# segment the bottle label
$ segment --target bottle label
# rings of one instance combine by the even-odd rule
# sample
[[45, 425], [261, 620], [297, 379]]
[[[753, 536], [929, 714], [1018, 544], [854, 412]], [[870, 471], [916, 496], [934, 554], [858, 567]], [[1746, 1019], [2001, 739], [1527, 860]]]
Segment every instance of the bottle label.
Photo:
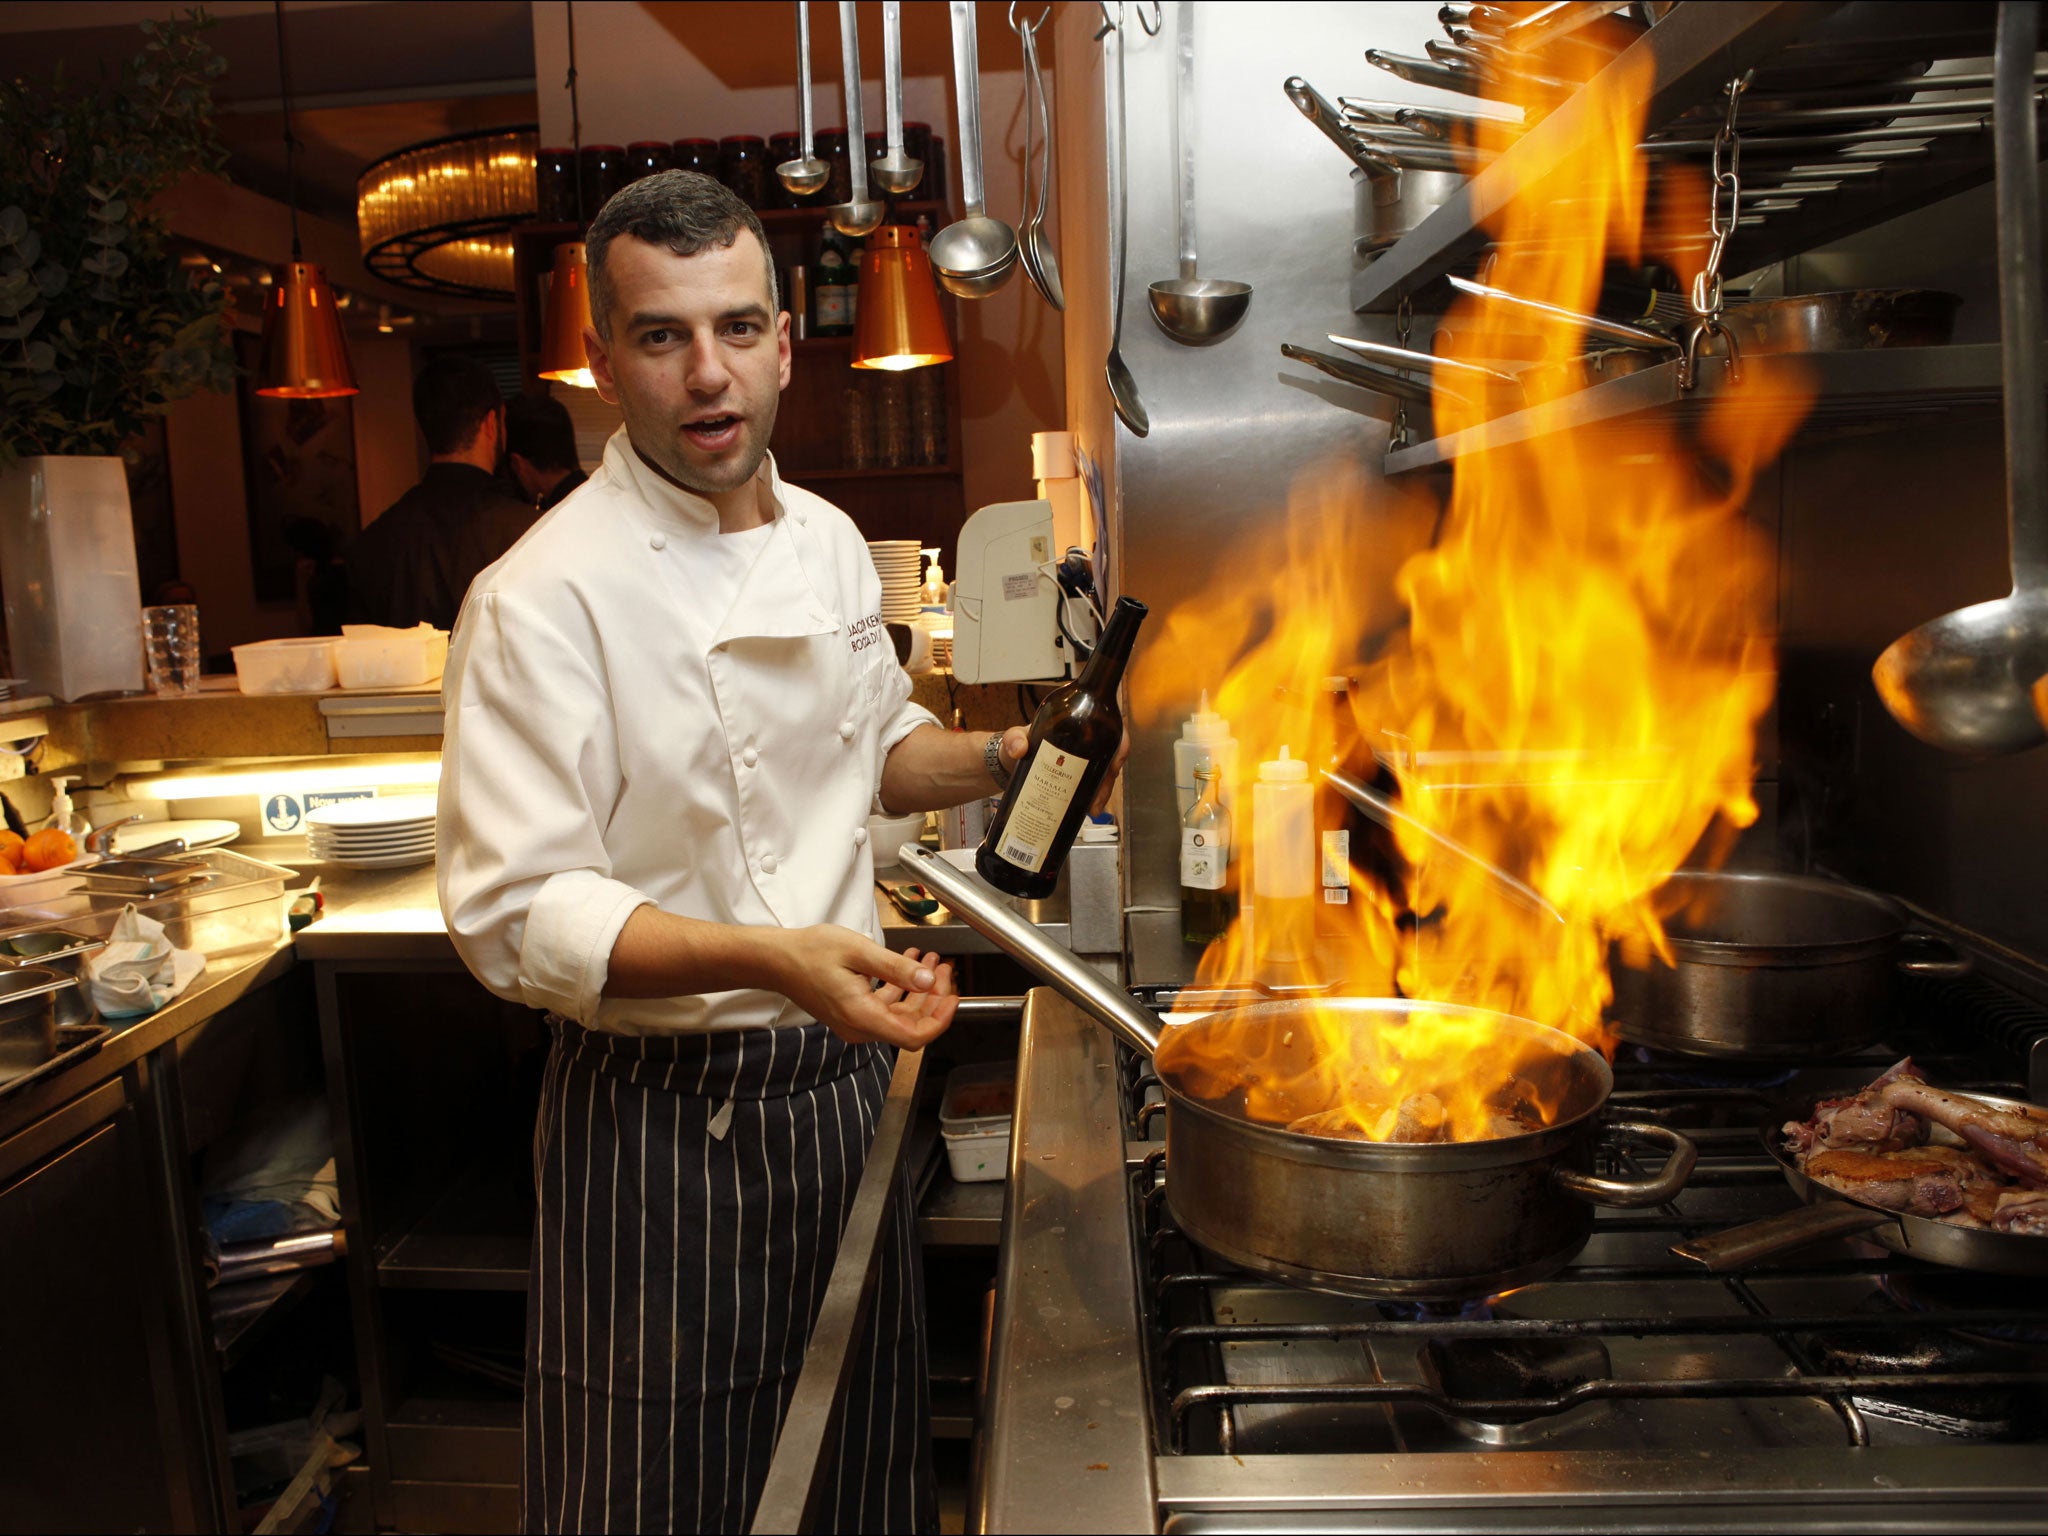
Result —
[[820, 285], [815, 292], [816, 317], [815, 322], [819, 328], [851, 326], [852, 322], [851, 307], [847, 299], [851, 289], [843, 285]]
[[1326, 890], [1325, 900], [1341, 903], [1345, 898], [1341, 896], [1332, 897], [1326, 893], [1333, 888], [1348, 892], [1350, 883], [1350, 854], [1348, 830], [1323, 831], [1320, 838], [1321, 866], [1321, 884]]
[[1059, 829], [1089, 766], [1086, 758], [1041, 742], [1017, 789], [998, 854], [1008, 862], [1033, 874], [1043, 870]]
[[1183, 828], [1180, 863], [1180, 882], [1183, 888], [1201, 890], [1220, 890], [1224, 888], [1228, 856], [1226, 835], [1217, 827]]

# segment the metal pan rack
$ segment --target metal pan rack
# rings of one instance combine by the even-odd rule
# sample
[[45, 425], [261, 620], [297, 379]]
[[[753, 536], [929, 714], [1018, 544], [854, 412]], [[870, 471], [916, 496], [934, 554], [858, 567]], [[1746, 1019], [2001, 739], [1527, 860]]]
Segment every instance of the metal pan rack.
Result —
[[[1651, 80], [1642, 152], [1660, 162], [1705, 161], [1711, 152], [1719, 88], [1738, 73], [1761, 65], [1745, 101], [1744, 153], [1764, 171], [1765, 195], [1747, 200], [1723, 264], [1728, 272], [1754, 271], [1988, 181], [1995, 168], [1987, 74], [1952, 62], [1989, 57], [1996, 4], [1824, 3], [1718, 3], [1677, 5], [1627, 47], [1610, 69], [1649, 65]], [[1460, 115], [1387, 110], [1345, 97], [1344, 130], [1401, 147], [1420, 165], [1433, 153], [1461, 156], [1472, 176], [1454, 196], [1353, 278], [1352, 307], [1360, 313], [1441, 308], [1447, 276], [1468, 271], [1495, 244], [1488, 232], [1515, 197], [1569, 195], [1572, 145], [1595, 104], [1584, 90], [1531, 109], [1527, 130], [1497, 153], [1451, 144], [1441, 124]], [[2000, 385], [1996, 346], [1944, 346], [1745, 360], [1744, 394], [1766, 401], [1791, 389], [1816, 391], [1809, 429], [1835, 422], [1904, 418], [1997, 401]], [[1389, 475], [1440, 465], [1468, 452], [1567, 430], [1621, 424], [1641, 411], [1694, 411], [1731, 388], [1724, 365], [1705, 359], [1690, 382], [1676, 360], [1588, 387], [1543, 409], [1495, 417], [1481, 432], [1394, 443], [1384, 463]], [[2048, 89], [2036, 89], [2037, 110], [2048, 103]]]
[[[1629, 46], [1609, 71], [1650, 63], [1651, 77], [1645, 128], [1648, 152], [1661, 159], [1705, 157], [1712, 146], [1712, 99], [1727, 80], [1766, 60], [1771, 68], [1746, 101], [1745, 155], [1782, 158], [1817, 171], [1805, 178], [1811, 188], [1766, 199], [1734, 235], [1724, 269], [1747, 272], [1988, 181], [1994, 167], [1985, 82], [1966, 74], [1952, 93], [1961, 104], [1952, 113], [1907, 106], [1893, 114], [1872, 97], [1948, 89], [1921, 74], [1941, 61], [1989, 56], [1995, 5], [1863, 0], [1845, 6], [1805, 0], [1728, 0], [1710, 5], [1687, 0]], [[1350, 304], [1358, 313], [1392, 313], [1406, 299], [1425, 309], [1442, 277], [1471, 264], [1490, 243], [1486, 230], [1517, 196], [1550, 196], [1571, 175], [1567, 147], [1581, 139], [1595, 104], [1584, 90], [1564, 99], [1505, 150], [1478, 169], [1459, 192], [1353, 279]], [[1809, 113], [1848, 108], [1840, 130], [1778, 137], [1766, 127], [1770, 105]], [[1777, 88], [1768, 82], [1804, 75], [1867, 74], [1863, 84]]]

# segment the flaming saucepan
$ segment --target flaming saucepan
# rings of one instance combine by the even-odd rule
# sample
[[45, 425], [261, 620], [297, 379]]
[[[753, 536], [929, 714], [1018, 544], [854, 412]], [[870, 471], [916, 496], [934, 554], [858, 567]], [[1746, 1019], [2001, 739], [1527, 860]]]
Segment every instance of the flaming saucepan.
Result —
[[[1400, 999], [1315, 999], [1262, 1003], [1213, 1014], [1160, 1031], [1158, 1021], [960, 870], [916, 844], [898, 855], [958, 916], [1132, 1046], [1154, 1058], [1167, 1098], [1167, 1204], [1181, 1229], [1208, 1250], [1246, 1269], [1315, 1289], [1376, 1298], [1464, 1299], [1527, 1284], [1568, 1264], [1591, 1232], [1594, 1205], [1641, 1207], [1667, 1202], [1682, 1188], [1698, 1155], [1690, 1140], [1660, 1125], [1600, 1120], [1613, 1078], [1602, 1055], [1559, 1030], [1490, 1010]], [[1657, 1175], [1640, 1181], [1600, 1177], [1592, 1172], [1603, 1134], [1656, 1144], [1669, 1154]], [[1486, 1075], [1471, 1070], [1481, 1055], [1499, 1065]]]

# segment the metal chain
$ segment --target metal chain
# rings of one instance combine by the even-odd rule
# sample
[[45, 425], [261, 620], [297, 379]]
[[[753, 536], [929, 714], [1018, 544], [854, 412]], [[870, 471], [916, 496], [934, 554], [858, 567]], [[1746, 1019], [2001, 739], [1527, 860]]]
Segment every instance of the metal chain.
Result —
[[1751, 71], [1730, 80], [1724, 88], [1727, 102], [1724, 120], [1713, 141], [1709, 218], [1710, 246], [1705, 264], [1694, 278], [1689, 299], [1694, 318], [1678, 367], [1677, 382], [1682, 390], [1690, 391], [1697, 381], [1697, 362], [1704, 341], [1718, 336], [1727, 348], [1729, 384], [1739, 383], [1740, 366], [1736, 343], [1721, 322], [1724, 300], [1722, 267], [1729, 243], [1739, 224], [1741, 197], [1740, 162], [1741, 143], [1737, 123], [1740, 100], [1755, 73]]

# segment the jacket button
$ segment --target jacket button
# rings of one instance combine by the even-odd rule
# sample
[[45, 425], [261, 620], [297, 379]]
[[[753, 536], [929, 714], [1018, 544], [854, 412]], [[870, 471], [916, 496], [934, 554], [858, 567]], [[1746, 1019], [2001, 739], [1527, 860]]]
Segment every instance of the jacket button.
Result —
[[778, 867], [778, 859], [772, 854], [766, 854], [759, 860], [759, 868], [763, 874], [773, 875]]
[[656, 533], [649, 538], [649, 547], [656, 551], [664, 550], [666, 542], [665, 534]]
[[851, 741], [855, 735], [856, 729], [854, 721], [848, 719], [842, 721], [837, 729], [842, 741]]
[[868, 839], [868, 831], [864, 825], [853, 830], [853, 842], [856, 847], [864, 846]]
[[747, 747], [741, 755], [743, 764], [749, 768], [755, 767], [759, 759], [759, 751], [752, 747]]

